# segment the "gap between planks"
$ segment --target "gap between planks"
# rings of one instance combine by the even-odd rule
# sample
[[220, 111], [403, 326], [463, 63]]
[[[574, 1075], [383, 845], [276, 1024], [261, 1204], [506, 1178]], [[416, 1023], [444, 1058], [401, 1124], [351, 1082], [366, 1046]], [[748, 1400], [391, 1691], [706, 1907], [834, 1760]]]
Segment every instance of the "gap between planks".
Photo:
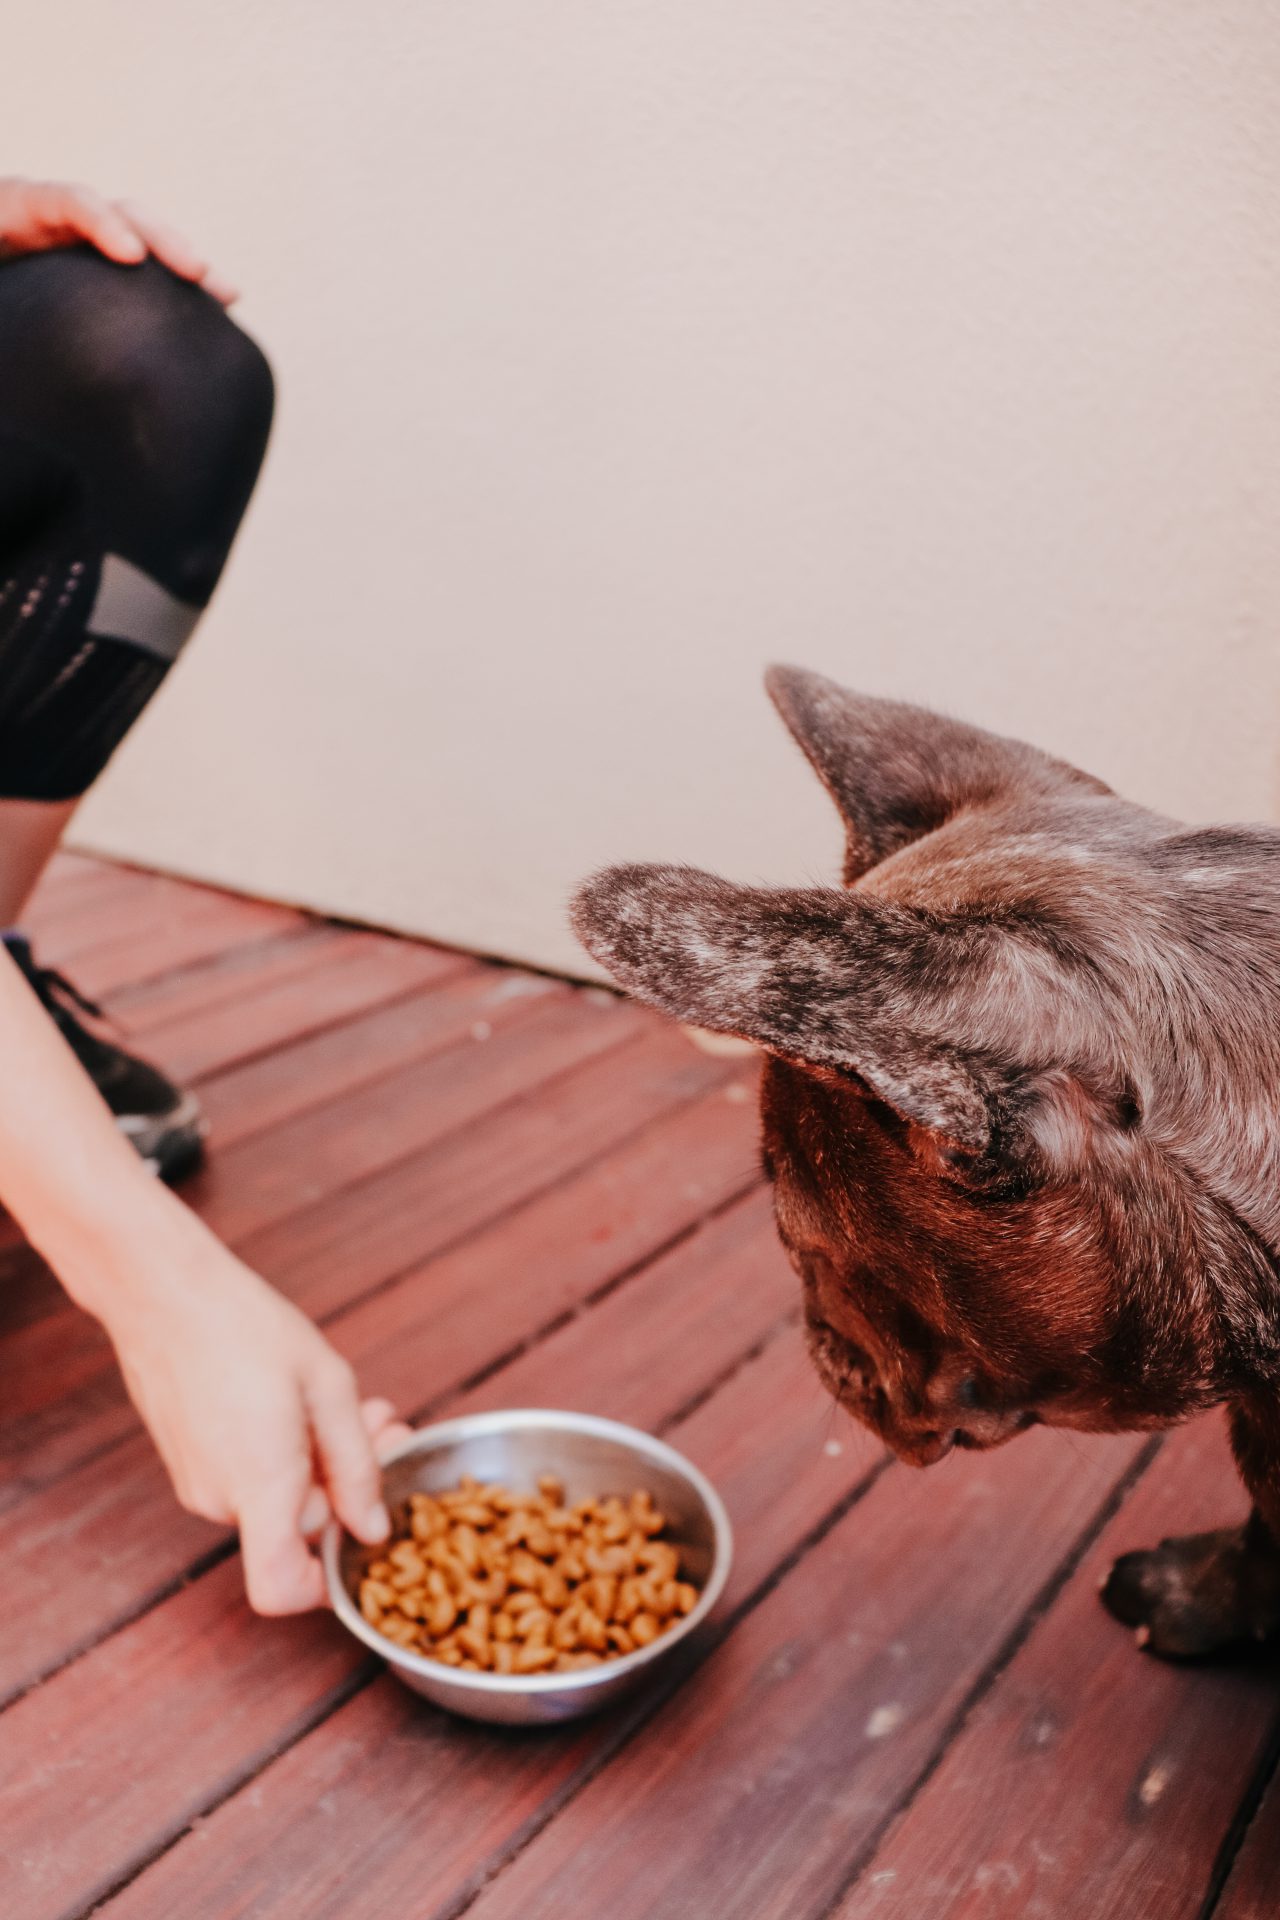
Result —
[[872, 1864], [889, 1836], [931, 1781], [942, 1760], [978, 1707], [1005, 1673], [1080, 1566], [1092, 1545], [1123, 1507], [1158, 1456], [1164, 1437], [1157, 1435], [1148, 1440], [1100, 1504], [1088, 1525], [1083, 1528], [992, 1658], [982, 1670], [940, 1734], [929, 1757], [869, 1835], [829, 1900], [810, 1919], [831, 1920]]
[[[511, 1861], [594, 1779], [679, 1689], [692, 1672], [706, 1661], [856, 1505], [894, 1463], [890, 1455], [881, 1454], [724, 1617], [711, 1623], [700, 1640], [674, 1659], [663, 1682], [641, 1696], [609, 1728], [598, 1750], [544, 1803], [479, 1877], [459, 1888], [455, 1898], [433, 1914], [432, 1920], [457, 1920]], [[316, 1732], [353, 1697], [383, 1674], [382, 1666], [324, 1704], [290, 1739], [281, 1741], [140, 1860], [106, 1892], [75, 1912], [70, 1920], [91, 1920], [223, 1806], [247, 1789], [303, 1739]], [[783, 1316], [765, 1338], [752, 1341], [719, 1375], [718, 1392], [776, 1340], [794, 1328], [794, 1311]], [[702, 1394], [653, 1423], [653, 1430], [662, 1437], [679, 1428], [710, 1395]]]

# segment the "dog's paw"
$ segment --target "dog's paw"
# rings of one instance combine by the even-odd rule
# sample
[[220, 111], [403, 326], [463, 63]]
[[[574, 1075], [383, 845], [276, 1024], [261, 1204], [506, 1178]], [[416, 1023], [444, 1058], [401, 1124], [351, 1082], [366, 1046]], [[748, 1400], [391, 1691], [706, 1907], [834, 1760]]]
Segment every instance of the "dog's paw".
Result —
[[1190, 1658], [1207, 1655], [1237, 1643], [1264, 1639], [1280, 1626], [1280, 1565], [1274, 1555], [1261, 1555], [1246, 1540], [1245, 1529], [1237, 1527], [1162, 1542], [1158, 1548], [1127, 1553], [1116, 1561], [1102, 1587], [1102, 1601], [1118, 1620], [1136, 1629], [1137, 1644], [1166, 1658]]

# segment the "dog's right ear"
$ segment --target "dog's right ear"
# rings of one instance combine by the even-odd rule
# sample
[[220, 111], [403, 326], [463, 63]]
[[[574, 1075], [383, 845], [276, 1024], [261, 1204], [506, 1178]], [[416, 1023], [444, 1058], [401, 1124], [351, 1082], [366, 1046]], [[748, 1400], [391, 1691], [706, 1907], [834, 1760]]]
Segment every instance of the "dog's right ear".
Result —
[[793, 667], [773, 666], [766, 673], [766, 688], [786, 724], [832, 796], [847, 828], [845, 879], [849, 884], [893, 853], [944, 824], [960, 807], [980, 805], [1007, 792], [1061, 791], [1065, 786], [1104, 795], [1112, 791], [1102, 782], [1030, 746], [908, 704], [859, 695], [822, 676]]

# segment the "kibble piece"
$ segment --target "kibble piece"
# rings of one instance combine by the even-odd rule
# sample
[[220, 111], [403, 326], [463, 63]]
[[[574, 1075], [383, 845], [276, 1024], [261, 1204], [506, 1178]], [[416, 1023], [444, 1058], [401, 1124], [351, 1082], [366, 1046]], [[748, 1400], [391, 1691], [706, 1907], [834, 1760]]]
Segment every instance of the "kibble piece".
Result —
[[488, 1666], [491, 1661], [491, 1650], [488, 1636], [469, 1626], [464, 1626], [457, 1631], [456, 1640], [460, 1649], [480, 1666]]
[[517, 1618], [517, 1635], [524, 1639], [533, 1639], [546, 1638], [550, 1633], [554, 1624], [554, 1617], [545, 1607], [536, 1607], [523, 1611]]
[[582, 1610], [578, 1625], [578, 1637], [586, 1649], [602, 1654], [607, 1648], [607, 1637], [604, 1624], [597, 1614], [589, 1607]]

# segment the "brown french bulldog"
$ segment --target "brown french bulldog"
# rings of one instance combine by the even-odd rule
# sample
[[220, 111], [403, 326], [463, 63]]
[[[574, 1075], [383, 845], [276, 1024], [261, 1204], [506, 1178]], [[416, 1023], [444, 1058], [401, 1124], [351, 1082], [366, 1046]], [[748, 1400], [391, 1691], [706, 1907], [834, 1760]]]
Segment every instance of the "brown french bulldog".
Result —
[[1225, 1401], [1235, 1455], [1254, 1506], [1247, 1524], [1123, 1556], [1107, 1581], [1105, 1602], [1154, 1652], [1192, 1656], [1280, 1626], [1280, 831], [1246, 825], [1193, 829], [1123, 800], [1102, 782], [1035, 749], [910, 706], [855, 695], [812, 673], [773, 668], [768, 691], [839, 808], [848, 833], [843, 888], [762, 889], [671, 866], [610, 868], [580, 890], [573, 921], [585, 945], [631, 993], [686, 1022], [751, 1039], [767, 1053], [762, 1095], [764, 1167], [774, 1183], [778, 1231], [802, 1280], [811, 1355], [830, 1392], [907, 1462], [928, 1466], [954, 1448], [989, 1449], [1036, 1422], [1095, 1431], [1162, 1428]]

